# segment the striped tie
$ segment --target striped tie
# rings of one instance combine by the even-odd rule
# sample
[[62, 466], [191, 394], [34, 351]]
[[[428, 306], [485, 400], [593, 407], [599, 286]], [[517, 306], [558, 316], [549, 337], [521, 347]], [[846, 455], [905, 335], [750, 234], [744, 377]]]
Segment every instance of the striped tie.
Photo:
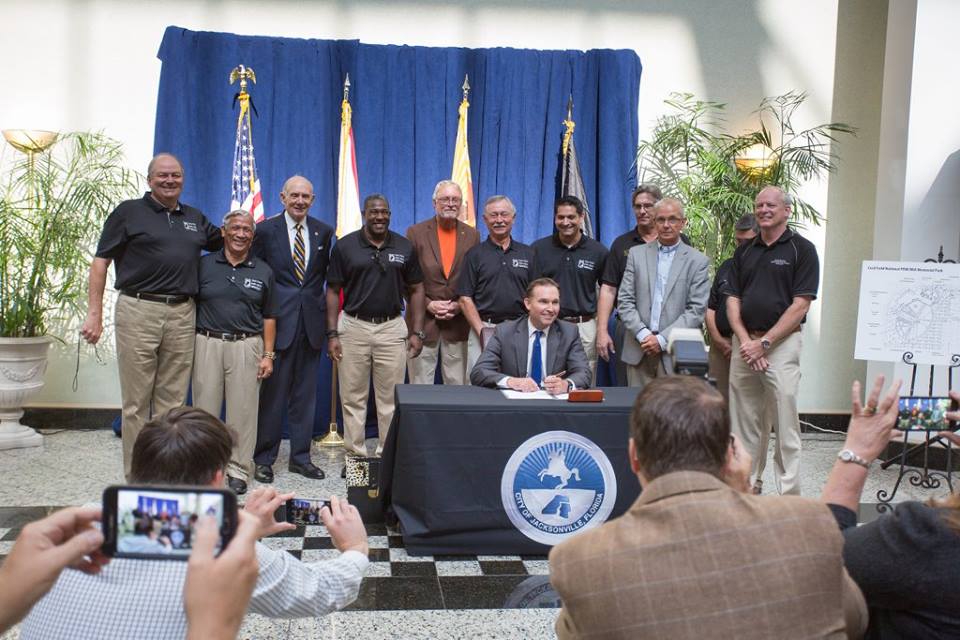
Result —
[[295, 274], [300, 284], [302, 285], [305, 277], [305, 248], [301, 224], [297, 224], [295, 228], [296, 232], [293, 255]]

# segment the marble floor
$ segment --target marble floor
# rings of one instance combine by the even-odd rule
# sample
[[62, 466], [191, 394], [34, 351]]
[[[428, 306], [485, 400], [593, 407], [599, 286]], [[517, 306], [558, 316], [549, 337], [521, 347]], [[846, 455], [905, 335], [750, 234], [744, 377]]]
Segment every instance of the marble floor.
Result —
[[[273, 620], [250, 614], [241, 631], [242, 638], [552, 638], [558, 603], [554, 592], [550, 591], [545, 558], [530, 556], [500, 556], [415, 558], [407, 555], [398, 532], [370, 524], [371, 564], [357, 601], [346, 610], [319, 619]], [[121, 482], [120, 441], [110, 430], [46, 432], [44, 447], [0, 452], [0, 558], [8, 552], [21, 526], [58, 506], [76, 505], [99, 501], [103, 486]], [[286, 471], [287, 450], [284, 442], [275, 471], [275, 487], [304, 496], [346, 495], [344, 483], [339, 476], [343, 450], [317, 448], [314, 455], [315, 463], [326, 471], [327, 478], [317, 482]], [[808, 496], [818, 496], [843, 437], [829, 434], [805, 434], [802, 467], [802, 492]], [[264, 542], [306, 560], [318, 560], [334, 552], [323, 527], [306, 527]], [[879, 489], [892, 489], [898, 474], [896, 466], [884, 471], [874, 464], [862, 500], [874, 504]], [[946, 492], [924, 491], [904, 482], [895, 499], [923, 499]], [[773, 490], [772, 459], [765, 475], [765, 493]], [[861, 507], [861, 520], [875, 518], [875, 509], [866, 503]], [[0, 640], [18, 638], [15, 628]]]

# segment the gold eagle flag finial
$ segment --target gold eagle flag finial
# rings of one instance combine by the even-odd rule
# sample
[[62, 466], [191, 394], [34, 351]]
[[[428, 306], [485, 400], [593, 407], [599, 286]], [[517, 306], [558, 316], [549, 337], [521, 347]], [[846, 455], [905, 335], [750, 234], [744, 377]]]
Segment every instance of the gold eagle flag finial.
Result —
[[230, 72], [229, 80], [231, 85], [235, 83], [239, 78], [240, 82], [240, 94], [246, 94], [247, 80], [251, 80], [256, 85], [256, 76], [253, 69], [241, 64], [239, 65]]

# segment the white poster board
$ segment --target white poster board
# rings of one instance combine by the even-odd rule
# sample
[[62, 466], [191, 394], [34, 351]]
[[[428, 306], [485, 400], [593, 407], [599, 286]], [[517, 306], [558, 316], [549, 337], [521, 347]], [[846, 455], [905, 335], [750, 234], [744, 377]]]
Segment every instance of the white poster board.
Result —
[[900, 362], [905, 352], [913, 353], [912, 363], [950, 366], [953, 355], [960, 354], [960, 265], [947, 263], [865, 261], [862, 266], [855, 352], [856, 359], [896, 362]]

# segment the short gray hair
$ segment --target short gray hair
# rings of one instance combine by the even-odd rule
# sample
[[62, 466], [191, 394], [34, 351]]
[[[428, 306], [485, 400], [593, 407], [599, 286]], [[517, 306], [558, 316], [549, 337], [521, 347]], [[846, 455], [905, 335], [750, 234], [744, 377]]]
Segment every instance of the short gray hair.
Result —
[[659, 211], [665, 206], [672, 206], [678, 209], [681, 216], [685, 218], [684, 205], [680, 200], [670, 197], [666, 197], [657, 201], [654, 206], [654, 211]]
[[236, 217], [243, 216], [249, 216], [253, 225], [254, 231], [256, 228], [256, 223], [255, 218], [251, 212], [241, 209], [234, 209], [227, 213], [223, 216], [222, 225], [224, 227], [226, 227], [231, 219]]
[[782, 200], [785, 205], [792, 208], [794, 204], [794, 199], [792, 195], [788, 193], [781, 187], [777, 185], [771, 184], [767, 184], [762, 187], [758, 193], [758, 194], [767, 189], [773, 189], [779, 192], [781, 195]]
[[442, 180], [437, 183], [433, 192], [432, 200], [436, 200], [441, 189], [450, 186], [455, 186], [460, 193], [462, 199], [463, 195], [463, 190], [457, 182], [452, 180], [446, 179], [447, 180]]
[[488, 197], [484, 204], [484, 213], [488, 206], [497, 202], [504, 201], [508, 206], [512, 214], [516, 215], [516, 209], [514, 205], [508, 196], [504, 195], [495, 195]]

